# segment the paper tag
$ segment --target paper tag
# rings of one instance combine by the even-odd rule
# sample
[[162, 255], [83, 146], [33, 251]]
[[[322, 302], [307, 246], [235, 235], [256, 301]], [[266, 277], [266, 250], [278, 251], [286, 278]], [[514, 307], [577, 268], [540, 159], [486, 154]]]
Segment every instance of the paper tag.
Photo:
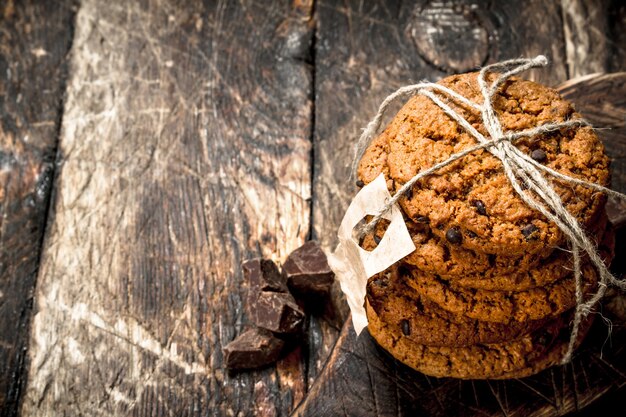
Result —
[[347, 299], [351, 311], [354, 328], [358, 336], [367, 323], [367, 319], [364, 306], [367, 279], [375, 274], [384, 270], [415, 250], [415, 246], [408, 231], [399, 207], [396, 203], [383, 217], [391, 222], [377, 247], [371, 251], [363, 250], [352, 237], [353, 229], [366, 215], [376, 215], [391, 197], [387, 188], [384, 175], [380, 174], [374, 181], [363, 187], [353, 200], [348, 208], [338, 231], [338, 237], [339, 243], [333, 253], [328, 256], [329, 265], [334, 272]]

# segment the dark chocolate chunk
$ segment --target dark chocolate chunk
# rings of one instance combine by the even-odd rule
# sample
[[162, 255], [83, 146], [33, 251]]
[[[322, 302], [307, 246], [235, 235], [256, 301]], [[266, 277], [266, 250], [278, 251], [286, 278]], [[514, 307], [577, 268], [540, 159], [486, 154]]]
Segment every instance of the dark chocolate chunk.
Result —
[[255, 324], [260, 327], [276, 333], [293, 333], [301, 331], [304, 321], [304, 313], [296, 303], [295, 300], [291, 294], [265, 291], [262, 291], [254, 305], [250, 306]]
[[291, 253], [284, 264], [282, 269], [287, 281], [288, 286], [290, 290], [299, 295], [327, 295], [334, 280], [334, 274], [328, 264], [326, 256], [316, 241], [308, 241], [302, 246]]
[[226, 365], [229, 369], [249, 369], [256, 368], [273, 363], [279, 358], [284, 345], [283, 341], [275, 336], [269, 331], [258, 328], [252, 328], [243, 333], [224, 347], [223, 351]]
[[424, 216], [419, 216], [416, 218], [416, 222], [425, 224], [429, 224], [430, 223], [430, 219], [428, 217]]
[[467, 230], [467, 235], [471, 238], [476, 238], [477, 236], [478, 235], [474, 232], [470, 230]]
[[448, 241], [453, 244], [460, 244], [462, 241], [462, 235], [460, 229], [457, 227], [451, 227], [451, 228], [447, 230], [445, 236]]
[[535, 232], [539, 231], [539, 228], [533, 224], [528, 224], [521, 229], [521, 231], [526, 240], [530, 240], [536, 238], [536, 236], [534, 236]]
[[288, 292], [286, 281], [273, 261], [259, 258], [255, 258], [244, 262], [242, 266], [244, 274], [244, 278], [249, 284], [252, 292], [265, 291], [284, 292]]
[[361, 180], [360, 179], [356, 181], [356, 186], [358, 187], [362, 187], [366, 184]]
[[474, 200], [471, 202], [474, 207], [475, 207], [477, 212], [481, 215], [485, 215], [486, 217], [487, 213], [486, 208], [484, 204], [481, 200]]
[[546, 160], [547, 156], [545, 152], [541, 149], [536, 149], [531, 152], [531, 158], [538, 162], [542, 162]]
[[411, 332], [410, 328], [410, 324], [408, 320], [405, 319], [401, 321], [401, 326], [402, 332], [405, 336], [409, 336]]

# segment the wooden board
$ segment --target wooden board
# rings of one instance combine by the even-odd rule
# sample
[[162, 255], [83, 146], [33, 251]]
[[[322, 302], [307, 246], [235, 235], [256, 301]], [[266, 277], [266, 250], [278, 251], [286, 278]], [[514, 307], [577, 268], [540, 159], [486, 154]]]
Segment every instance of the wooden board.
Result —
[[[431, 378], [404, 366], [380, 348], [365, 330], [357, 339], [350, 320], [347, 321], [328, 361], [304, 401], [292, 415], [299, 417], [341, 415], [370, 417], [389, 416], [468, 416], [473, 415], [496, 416], [540, 416], [563, 415], [580, 410], [605, 395], [626, 389], [626, 295], [613, 291], [603, 302], [602, 315], [612, 322], [612, 332], [609, 338], [606, 323], [599, 319], [570, 364], [551, 368], [531, 377], [504, 381], [465, 381], [449, 378]], [[623, 116], [626, 111], [623, 95], [626, 73], [599, 75], [571, 81], [561, 87], [561, 91], [576, 102], [581, 111], [592, 108], [603, 102], [603, 111], [582, 113], [593, 125], [602, 126], [606, 120], [615, 120], [610, 136], [604, 139], [607, 149], [614, 159], [613, 170], [614, 190], [626, 192], [622, 168], [626, 147], [626, 124]], [[619, 250], [623, 250], [626, 240], [625, 233], [620, 233]], [[626, 270], [623, 264], [616, 263], [616, 274], [623, 274]], [[613, 213], [612, 219], [619, 223], [623, 211]], [[609, 404], [605, 410], [609, 411], [614, 404]], [[614, 397], [617, 402], [622, 399]]]
[[224, 369], [222, 348], [249, 324], [243, 308], [241, 260], [260, 254], [280, 260], [303, 242], [309, 231], [311, 101], [312, 83], [310, 66], [304, 62], [312, 29], [310, 3], [190, 2], [183, 7], [173, 1], [136, 2], [84, 0], [78, 9], [59, 147], [62, 168], [56, 180], [51, 222], [44, 247], [33, 320], [28, 383], [21, 413], [26, 416], [89, 415], [242, 415], [260, 409], [263, 415], [285, 415], [304, 394], [305, 363], [297, 351], [274, 366], [257, 372], [230, 374]]
[[[0, 97], [1, 141], [0, 312], [0, 415], [17, 415], [24, 380], [29, 379], [21, 415], [286, 415], [311, 390], [320, 393], [318, 378], [348, 312], [339, 292], [333, 293], [334, 308], [309, 321], [307, 342], [273, 367], [250, 373], [228, 374], [222, 363], [221, 348], [249, 324], [242, 304], [246, 291], [239, 266], [240, 260], [261, 254], [280, 261], [310, 234], [330, 249], [338, 222], [355, 190], [347, 176], [354, 140], [383, 97], [399, 86], [425, 78], [432, 79], [506, 58], [544, 53], [554, 61], [548, 70], [531, 72], [529, 77], [555, 85], [574, 75], [624, 70], [626, 63], [626, 10], [619, 0], [538, 2], [408, 1], [257, 1], [93, 0], [52, 2], [7, 0], [0, 5], [0, 75]], [[28, 325], [46, 213], [48, 223], [31, 333]], [[72, 45], [68, 81], [64, 84], [65, 58]], [[375, 392], [392, 397], [397, 390], [390, 385]], [[622, 156], [619, 145], [609, 151]], [[56, 168], [54, 183], [46, 182]]]
[[16, 415], [20, 396], [25, 382], [24, 371], [33, 296], [51, 186], [55, 168], [55, 156], [66, 70], [66, 56], [72, 41], [73, 1], [48, 2], [28, 1], [18, 2], [8, 1], [0, 4], [0, 314], [0, 415], [9, 416]]

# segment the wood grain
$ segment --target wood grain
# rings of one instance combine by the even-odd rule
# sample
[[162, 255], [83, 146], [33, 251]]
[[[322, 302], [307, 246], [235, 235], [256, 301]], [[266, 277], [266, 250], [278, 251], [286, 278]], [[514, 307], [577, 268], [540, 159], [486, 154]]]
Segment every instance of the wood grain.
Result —
[[626, 3], [620, 0], [610, 0], [608, 11], [608, 35], [609, 39], [608, 46], [610, 48], [608, 68], [608, 72], [618, 72], [626, 70]]
[[52, 179], [54, 174], [56, 147], [66, 69], [66, 55], [72, 43], [73, 1], [48, 2], [26, 1], [19, 2], [7, 1], [0, 5], [0, 103], [0, 416], [17, 416], [19, 399], [25, 383], [24, 364], [28, 345], [30, 316]]
[[591, 2], [580, 0], [562, 0], [561, 5], [563, 16], [563, 23], [567, 63], [569, 72], [569, 78], [574, 78], [593, 73], [607, 71], [608, 57], [611, 52], [608, 35], [609, 25], [609, 16], [608, 12], [609, 0], [596, 0]]
[[275, 366], [254, 372], [229, 374], [223, 366], [222, 347], [249, 325], [242, 303], [246, 296], [240, 264], [243, 259], [259, 254], [281, 260], [309, 234], [310, 202], [311, 69], [305, 61], [311, 30], [311, 3], [186, 2], [184, 8], [174, 1], [84, 0], [78, 11], [59, 149], [61, 163], [43, 255], [31, 336], [30, 367], [22, 415], [184, 415], [285, 415], [305, 393], [305, 364], [298, 350]]
[[[308, 342], [270, 368], [250, 373], [230, 374], [223, 368], [221, 348], [249, 324], [242, 304], [246, 291], [239, 266], [242, 259], [263, 254], [280, 262], [310, 234], [331, 250], [337, 225], [356, 189], [348, 177], [353, 142], [382, 99], [399, 86], [512, 57], [546, 54], [553, 61], [549, 69], [530, 72], [529, 77], [556, 86], [571, 74], [626, 70], [626, 8], [620, 0], [540, 2], [411, 1], [407, 2], [365, 1], [293, 0], [267, 3], [258, 1], [94, 0], [50, 2], [6, 0], [0, 8], [0, 85], [0, 359], [0, 415], [16, 415], [24, 380], [29, 379], [22, 415], [286, 415], [313, 388], [297, 415], [402, 415], [455, 413], [460, 415], [521, 413], [524, 398], [548, 415], [564, 413], [620, 387], [624, 367], [619, 356], [593, 356], [576, 372], [537, 381], [538, 385], [518, 386], [519, 402], [504, 384], [463, 385], [420, 378], [383, 355], [367, 337], [351, 340], [349, 324], [339, 331], [348, 310], [336, 287], [333, 312], [310, 319]], [[586, 90], [588, 119], [606, 120], [605, 104], [601, 91], [622, 91], [621, 79], [611, 79], [611, 86], [592, 77], [562, 90], [573, 97]], [[614, 183], [623, 188], [623, 134], [613, 130], [602, 132], [614, 161]], [[37, 291], [32, 332], [27, 332], [50, 186], [54, 189]], [[72, 43], [71, 68], [63, 107], [65, 56]], [[623, 346], [621, 326], [613, 339], [614, 346]], [[323, 381], [329, 371], [343, 377]], [[73, 22], [74, 9], [79, 9], [75, 35]], [[30, 336], [32, 350], [27, 356], [24, 349]], [[588, 21], [579, 14], [596, 10]], [[54, 163], [59, 128], [58, 165]], [[318, 379], [330, 353], [330, 362]]]
[[[326, 415], [355, 415], [367, 417], [428, 415], [433, 416], [465, 415], [506, 416], [540, 416], [565, 415], [582, 409], [604, 395], [623, 392], [626, 388], [626, 295], [612, 291], [605, 300], [602, 312], [605, 318], [612, 321], [612, 334], [608, 339], [606, 324], [601, 320], [597, 320], [584, 345], [577, 352], [574, 360], [569, 366], [552, 368], [528, 378], [506, 381], [463, 381], [446, 378], [430, 378], [399, 363], [377, 345], [366, 331], [357, 338], [349, 319], [346, 323], [326, 365], [311, 388], [305, 400], [292, 415], [299, 417]], [[626, 148], [626, 128], [623, 117], [626, 107], [621, 89], [626, 82], [626, 73], [604, 75], [600, 74], [572, 80], [560, 86], [559, 90], [570, 99], [590, 122], [599, 127], [607, 124], [613, 128], [610, 135], [603, 138], [608, 150], [614, 152], [614, 161], [620, 161]], [[613, 163], [612, 170], [614, 180], [613, 189], [626, 193], [626, 183], [621, 178], [624, 172], [621, 163]], [[624, 226], [621, 220], [624, 210], [611, 212], [612, 222]], [[623, 262], [614, 262], [614, 269], [617, 274], [624, 274], [626, 266]], [[626, 237], [622, 230], [617, 246], [623, 249]], [[600, 101], [604, 110], [598, 109]]]

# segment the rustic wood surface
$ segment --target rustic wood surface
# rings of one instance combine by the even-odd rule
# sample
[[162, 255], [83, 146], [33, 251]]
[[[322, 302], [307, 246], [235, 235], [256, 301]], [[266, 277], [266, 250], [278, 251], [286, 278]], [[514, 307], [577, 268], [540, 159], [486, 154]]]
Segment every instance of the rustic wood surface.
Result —
[[0, 401], [0, 414], [15, 415], [24, 385], [26, 350], [29, 338], [29, 324], [51, 184], [55, 169], [56, 141], [62, 109], [62, 99], [66, 69], [66, 56], [71, 45], [73, 6], [72, 1], [60, 1], [55, 4], [31, 1], [14, 4], [10, 0], [0, 5]]
[[220, 2], [206, 5], [196, 2], [183, 7], [167, 0], [154, 4], [111, 0], [82, 2], [77, 13], [58, 154], [63, 166], [56, 178], [50, 224], [43, 249], [32, 328], [28, 384], [22, 407], [22, 415], [191, 415], [211, 413], [237, 416], [259, 409], [265, 415], [285, 415], [305, 394], [305, 362], [297, 352], [266, 370], [231, 375], [223, 367], [222, 348], [248, 324], [243, 307], [241, 260], [257, 255], [281, 259], [302, 243], [309, 232], [311, 93], [311, 68], [301, 57], [307, 53], [311, 30], [311, 4]]
[[[575, 76], [562, 89], [590, 119], [615, 129], [602, 132], [612, 157], [615, 187], [625, 192], [624, 89], [626, 63], [626, 7], [619, 0], [585, 1], [579, 0], [507, 2], [459, 1], [278, 1], [76, 0], [50, 1], [6, 0], [0, 4], [0, 367], [0, 415], [161, 415], [285, 416], [297, 407], [296, 415], [387, 415], [562, 414], [594, 402], [609, 410], [624, 379], [624, 330], [616, 328], [611, 347], [597, 360], [598, 346], [593, 343], [561, 374], [561, 379], [537, 379], [532, 385], [497, 383], [460, 384], [456, 381], [427, 379], [401, 366], [379, 351], [368, 336], [352, 338], [345, 303], [335, 287], [332, 305], [308, 321], [308, 338], [275, 366], [252, 372], [230, 373], [224, 367], [221, 348], [250, 324], [243, 305], [246, 290], [239, 264], [248, 257], [262, 255], [280, 262], [309, 236], [331, 249], [336, 228], [356, 188], [348, 176], [354, 139], [385, 96], [399, 86], [426, 78], [431, 80], [510, 57], [546, 54], [553, 61], [549, 69], [527, 73], [528, 77], [556, 86]], [[613, 206], [611, 215], [623, 223], [624, 206]], [[619, 301], [611, 309], [619, 318]]]

